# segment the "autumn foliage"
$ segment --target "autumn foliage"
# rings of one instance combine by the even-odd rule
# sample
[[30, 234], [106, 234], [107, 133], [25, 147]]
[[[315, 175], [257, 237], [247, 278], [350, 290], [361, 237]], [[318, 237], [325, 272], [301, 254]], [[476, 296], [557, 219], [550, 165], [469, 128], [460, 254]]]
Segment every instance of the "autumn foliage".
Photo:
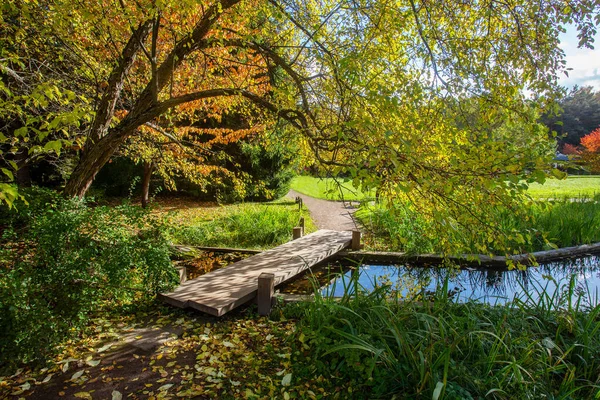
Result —
[[600, 128], [598, 128], [593, 131], [587, 135], [581, 138], [581, 144], [588, 152], [597, 153], [600, 148]]
[[581, 144], [585, 150], [581, 154], [583, 163], [589, 168], [592, 173], [600, 173], [600, 128], [598, 128], [593, 131], [587, 135], [581, 138]]
[[563, 154], [568, 155], [572, 155], [579, 154], [579, 151], [577, 147], [571, 144], [565, 144], [563, 147], [562, 152]]

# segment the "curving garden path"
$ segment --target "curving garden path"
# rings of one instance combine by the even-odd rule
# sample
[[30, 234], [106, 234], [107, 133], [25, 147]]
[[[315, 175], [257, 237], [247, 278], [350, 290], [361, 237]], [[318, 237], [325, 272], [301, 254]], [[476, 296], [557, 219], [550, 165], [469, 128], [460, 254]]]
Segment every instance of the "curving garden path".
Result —
[[309, 211], [316, 226], [320, 229], [327, 229], [341, 231], [359, 229], [358, 223], [354, 219], [353, 214], [357, 209], [351, 202], [343, 201], [333, 201], [318, 199], [290, 190], [286, 196], [293, 199], [300, 197]]

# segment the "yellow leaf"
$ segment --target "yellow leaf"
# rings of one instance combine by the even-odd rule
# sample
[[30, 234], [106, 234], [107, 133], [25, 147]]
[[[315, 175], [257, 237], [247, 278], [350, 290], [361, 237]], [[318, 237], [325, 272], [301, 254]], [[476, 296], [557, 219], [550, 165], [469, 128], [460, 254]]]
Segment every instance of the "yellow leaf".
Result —
[[92, 398], [91, 394], [88, 392], [79, 392], [74, 394], [75, 397], [83, 399], [89, 399], [91, 400]]

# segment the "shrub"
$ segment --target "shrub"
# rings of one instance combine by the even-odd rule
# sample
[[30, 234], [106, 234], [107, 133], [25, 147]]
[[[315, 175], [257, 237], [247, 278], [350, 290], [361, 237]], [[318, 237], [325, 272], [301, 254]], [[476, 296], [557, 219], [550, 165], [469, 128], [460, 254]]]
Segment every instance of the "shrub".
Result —
[[169, 289], [177, 280], [177, 274], [169, 259], [169, 246], [163, 234], [160, 222], [150, 217], [140, 208], [127, 205], [116, 207], [89, 207], [85, 202], [77, 200], [60, 200], [38, 211], [28, 226], [17, 232], [9, 225], [4, 231], [2, 240], [5, 248], [11, 249], [2, 253], [0, 276], [0, 366], [10, 363], [42, 360], [53, 351], [53, 346], [67, 337], [80, 331], [93, 313], [148, 299], [158, 292]]

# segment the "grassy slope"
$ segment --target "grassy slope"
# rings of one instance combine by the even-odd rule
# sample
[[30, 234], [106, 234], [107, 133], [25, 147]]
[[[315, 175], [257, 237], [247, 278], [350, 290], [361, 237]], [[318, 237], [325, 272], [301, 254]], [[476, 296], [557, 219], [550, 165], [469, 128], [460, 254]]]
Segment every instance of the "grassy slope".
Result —
[[362, 200], [366, 197], [374, 197], [374, 191], [365, 194], [361, 191], [353, 187], [350, 181], [345, 181], [341, 179], [336, 180], [332, 178], [318, 178], [307, 176], [297, 176], [292, 181], [291, 188], [300, 193], [316, 198], [330, 200], [343, 200]]
[[274, 247], [291, 240], [292, 228], [297, 225], [301, 215], [305, 218], [305, 231], [309, 233], [317, 230], [305, 208], [299, 213], [297, 203], [288, 199], [282, 199], [274, 202], [264, 203], [246, 203], [220, 206], [216, 205], [198, 204], [192, 201], [178, 201], [175, 205], [170, 207], [164, 204], [159, 205], [157, 212], [165, 214], [169, 221], [171, 239], [178, 244], [204, 246], [245, 248], [256, 248], [261, 249]]

